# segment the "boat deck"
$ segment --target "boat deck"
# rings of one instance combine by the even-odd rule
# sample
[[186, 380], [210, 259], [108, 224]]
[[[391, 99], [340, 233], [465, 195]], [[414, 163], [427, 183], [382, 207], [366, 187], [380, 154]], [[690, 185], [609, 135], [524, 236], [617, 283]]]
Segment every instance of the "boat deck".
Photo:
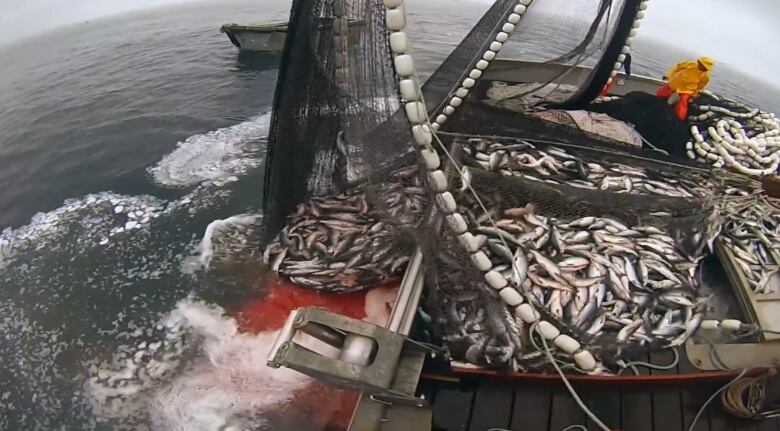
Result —
[[[456, 383], [425, 379], [420, 383], [420, 391], [433, 405], [434, 431], [487, 431], [494, 428], [516, 431], [560, 431], [571, 425], [585, 425], [591, 430], [598, 429], [581, 410], [560, 381], [547, 382], [488, 378], [465, 378]], [[628, 431], [687, 431], [701, 405], [725, 382], [675, 383], [646, 385], [636, 384], [618, 386], [614, 384], [579, 382], [574, 384], [576, 390], [594, 413], [612, 429]], [[695, 430], [729, 431], [733, 430], [766, 431], [780, 431], [780, 418], [756, 422], [746, 421], [730, 416], [720, 408], [720, 399], [716, 398], [697, 422]], [[680, 362], [676, 369], [661, 371], [652, 370], [649, 374], [683, 374], [697, 371], [685, 356], [681, 355]], [[651, 353], [651, 360], [656, 363], [670, 363], [673, 357], [671, 352]]]

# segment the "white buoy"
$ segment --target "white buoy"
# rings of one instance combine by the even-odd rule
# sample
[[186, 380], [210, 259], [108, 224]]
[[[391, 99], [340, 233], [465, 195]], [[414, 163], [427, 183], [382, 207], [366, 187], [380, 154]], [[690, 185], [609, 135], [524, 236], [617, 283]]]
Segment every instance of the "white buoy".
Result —
[[489, 49], [494, 52], [498, 52], [503, 47], [503, 43], [496, 41], [490, 43]]
[[726, 319], [721, 321], [720, 326], [724, 331], [735, 332], [741, 330], [742, 322], [738, 320], [734, 319]]
[[443, 125], [448, 119], [449, 118], [445, 115], [441, 114], [436, 117], [436, 123], [440, 125]]
[[407, 117], [411, 123], [416, 124], [422, 123], [426, 122], [427, 118], [427, 114], [425, 105], [422, 102], [416, 101], [414, 102], [410, 102], [405, 104], [405, 110]]
[[431, 145], [433, 138], [433, 136], [429, 126], [425, 124], [417, 125], [412, 127], [412, 133], [414, 141], [420, 146], [427, 147]]
[[554, 339], [554, 344], [560, 349], [568, 354], [572, 354], [581, 348], [580, 343], [571, 337], [564, 334], [562, 334]]
[[573, 359], [579, 368], [585, 371], [593, 371], [596, 367], [596, 360], [590, 352], [586, 350], [582, 350], [573, 354]]
[[514, 288], [510, 287], [506, 287], [500, 291], [499, 294], [500, 297], [508, 306], [513, 307], [517, 306], [523, 303], [523, 298]]
[[511, 13], [507, 19], [507, 23], [508, 22], [512, 24], [517, 24], [521, 19], [521, 15], [514, 13]]
[[430, 170], [438, 169], [440, 165], [440, 159], [437, 152], [432, 149], [421, 149], [421, 155], [425, 163], [426, 167]]
[[504, 289], [508, 284], [507, 280], [498, 272], [494, 271], [490, 271], [485, 273], [484, 277], [486, 282], [492, 287], [498, 291]]
[[496, 52], [491, 50], [490, 50], [483, 52], [483, 60], [488, 62], [493, 60], [496, 56]]
[[468, 89], [472, 88], [475, 84], [476, 83], [475, 78], [467, 78], [463, 80], [462, 87]]
[[519, 4], [515, 6], [514, 10], [513, 10], [515, 14], [523, 15], [527, 10], [527, 3], [525, 4]]
[[467, 88], [461, 87], [456, 91], [455, 95], [460, 98], [463, 99], [468, 96], [469, 91]]
[[[478, 79], [480, 78], [482, 74], [482, 70], [475, 68], [469, 73], [469, 77], [474, 80]], [[465, 85], [465, 80], [464, 82], [464, 87]], [[485, 60], [481, 60], [479, 61], [483, 61]]]
[[453, 115], [455, 111], [455, 107], [448, 105], [443, 110], [443, 114], [447, 116]]
[[505, 23], [502, 27], [502, 31], [508, 33], [512, 33], [515, 29], [515, 25], [510, 23]]
[[415, 101], [419, 100], [419, 89], [415, 81], [411, 79], [404, 79], [399, 82], [399, 87], [402, 98], [406, 101]]
[[450, 192], [446, 191], [441, 193], [437, 195], [436, 199], [439, 206], [441, 210], [450, 213], [456, 211], [457, 207], [456, 201], [453, 196]]
[[396, 54], [402, 54], [406, 52], [408, 48], [408, 38], [405, 32], [400, 31], [391, 34], [389, 38], [390, 43], [391, 51]]
[[505, 32], [499, 32], [496, 36], [496, 41], [500, 43], [503, 43], [507, 41], [509, 37], [509, 34]]
[[[489, 62], [483, 59], [482, 59], [478, 61], [475, 66], [476, 69], [474, 70], [480, 70], [480, 71], [484, 70], [489, 66]], [[480, 75], [481, 77], [481, 72]]]
[[465, 232], [457, 237], [459, 242], [463, 247], [465, 249], [470, 253], [476, 251], [480, 248], [474, 236], [469, 232]]
[[398, 7], [394, 9], [390, 9], [386, 11], [386, 25], [389, 30], [394, 31], [399, 31], [404, 29], [406, 23], [405, 20], [405, 13], [402, 7]]
[[539, 320], [540, 316], [538, 312], [530, 304], [524, 303], [526, 304], [519, 305], [515, 310], [515, 316], [520, 319], [524, 322], [530, 324], [535, 322]]
[[476, 252], [471, 254], [471, 259], [478, 270], [483, 271], [487, 271], [492, 268], [492, 264], [490, 260], [485, 253], [481, 251]]
[[537, 324], [536, 329], [545, 339], [549, 340], [553, 340], [560, 335], [560, 331], [556, 327], [550, 323], [546, 321], [542, 320]]
[[720, 326], [720, 321], [716, 320], [708, 319], [707, 320], [703, 320], [700, 325], [700, 328], [704, 330], [717, 330]]
[[411, 56], [407, 54], [402, 54], [404, 55], [399, 55], [394, 58], [394, 63], [395, 69], [398, 74], [403, 77], [409, 77], [415, 74], [414, 64], [413, 60]]
[[452, 231], [459, 235], [467, 231], [467, 225], [463, 217], [459, 213], [455, 213], [447, 216], [446, 218], [448, 225]]
[[447, 178], [445, 174], [442, 170], [438, 169], [429, 172], [430, 187], [436, 192], [439, 193], [447, 191]]
[[454, 107], [458, 107], [461, 106], [462, 102], [462, 99], [458, 97], [452, 97], [450, 101], [450, 105]]

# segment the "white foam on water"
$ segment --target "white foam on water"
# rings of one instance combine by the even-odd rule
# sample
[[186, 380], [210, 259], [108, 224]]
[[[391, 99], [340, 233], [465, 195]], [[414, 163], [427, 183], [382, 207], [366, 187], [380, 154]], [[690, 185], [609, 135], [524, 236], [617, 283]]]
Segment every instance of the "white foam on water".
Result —
[[67, 199], [62, 206], [50, 212], [35, 214], [31, 219], [30, 223], [17, 229], [6, 228], [0, 235], [0, 271], [8, 268], [16, 254], [21, 251], [40, 250], [45, 249], [52, 252], [79, 245], [61, 242], [62, 237], [69, 234], [77, 234], [77, 241], [82, 244], [93, 244], [106, 245], [112, 238], [125, 232], [129, 233], [142, 228], [149, 224], [151, 220], [160, 217], [165, 207], [165, 201], [148, 195], [128, 196], [107, 192], [101, 192], [74, 199]]
[[[225, 316], [223, 308], [188, 299], [180, 302], [170, 314], [161, 320], [159, 326], [166, 329], [165, 341], [158, 343], [139, 342], [130, 357], [101, 367], [94, 371], [85, 384], [96, 415], [104, 419], [120, 419], [125, 425], [141, 417], [147, 417], [153, 429], [168, 430], [205, 430], [224, 429], [229, 426], [244, 429], [243, 418], [252, 417], [252, 428], [262, 425], [262, 413], [293, 400], [296, 392], [304, 388], [311, 380], [302, 374], [286, 369], [274, 369], [267, 367], [265, 363], [278, 331], [255, 334], [240, 333], [235, 319]], [[195, 358], [181, 367], [183, 353], [189, 350], [195, 352]]]
[[260, 153], [262, 149], [257, 141], [267, 137], [270, 123], [270, 113], [266, 113], [248, 121], [206, 133], [192, 136], [179, 143], [174, 151], [167, 155], [154, 166], [147, 169], [156, 183], [171, 187], [190, 187], [206, 181], [218, 181], [224, 178], [243, 174], [260, 165], [261, 161]]
[[183, 269], [186, 273], [190, 273], [197, 269], [208, 269], [213, 258], [217, 255], [217, 259], [221, 260], [228, 259], [232, 256], [239, 256], [244, 257], [253, 250], [258, 250], [260, 245], [256, 241], [256, 229], [262, 220], [262, 216], [258, 214], [241, 214], [213, 221], [207, 227], [198, 248], [199, 255], [192, 259], [185, 261]]
[[[235, 319], [227, 316], [222, 308], [189, 298], [182, 301], [156, 324], [158, 341], [151, 342], [143, 338], [145, 331], [139, 330], [137, 340], [130, 346], [123, 346], [111, 361], [92, 368], [84, 386], [99, 422], [115, 421], [123, 426], [149, 426], [156, 430], [261, 429], [268, 425], [266, 418], [295, 399], [312, 381], [309, 377], [286, 368], [274, 369], [266, 366], [266, 361], [279, 331], [270, 331], [257, 334], [241, 333]], [[365, 309], [368, 314], [366, 320], [383, 326], [389, 318], [397, 289], [378, 288], [367, 295]], [[297, 341], [307, 346], [315, 345], [315, 340], [305, 337]]]

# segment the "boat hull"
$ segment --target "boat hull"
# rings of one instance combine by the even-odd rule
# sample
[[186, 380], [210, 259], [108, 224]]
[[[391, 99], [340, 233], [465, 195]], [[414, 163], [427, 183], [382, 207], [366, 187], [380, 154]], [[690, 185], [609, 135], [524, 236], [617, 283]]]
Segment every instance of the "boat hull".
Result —
[[274, 53], [282, 51], [285, 43], [287, 27], [286, 23], [271, 23], [273, 24], [249, 25], [226, 24], [221, 27], [220, 31], [228, 36], [231, 42], [242, 51]]

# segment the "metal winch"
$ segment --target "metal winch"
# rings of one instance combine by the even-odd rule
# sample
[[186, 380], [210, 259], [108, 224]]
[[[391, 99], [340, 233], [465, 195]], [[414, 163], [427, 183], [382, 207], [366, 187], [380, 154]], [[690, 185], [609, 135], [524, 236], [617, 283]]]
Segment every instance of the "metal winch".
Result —
[[425, 357], [436, 352], [432, 347], [407, 338], [418, 303], [423, 284], [421, 269], [422, 254], [417, 251], [401, 284], [395, 307], [387, 328], [327, 311], [320, 308], [303, 308], [295, 310], [289, 315], [268, 357], [268, 365], [275, 368], [286, 367], [339, 387], [361, 391], [361, 397], [350, 424], [350, 430], [415, 431], [429, 431], [431, 427], [431, 410], [426, 400], [414, 396]]

